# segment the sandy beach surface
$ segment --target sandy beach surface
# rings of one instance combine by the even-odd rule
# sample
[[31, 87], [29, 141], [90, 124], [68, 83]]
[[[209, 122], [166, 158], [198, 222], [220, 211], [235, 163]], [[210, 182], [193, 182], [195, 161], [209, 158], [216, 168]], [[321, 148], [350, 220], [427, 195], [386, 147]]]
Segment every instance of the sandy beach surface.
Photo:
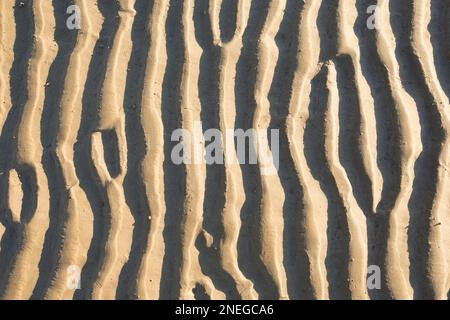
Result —
[[[450, 1], [441, 0], [0, 0], [0, 299], [450, 299]], [[244, 137], [244, 159], [234, 132], [259, 132], [254, 137]], [[182, 163], [174, 161], [174, 151], [184, 145]], [[250, 161], [250, 150], [257, 151], [256, 161]], [[211, 153], [213, 142], [222, 147]], [[207, 153], [217, 161], [204, 161]], [[173, 137], [184, 131], [182, 140]], [[210, 132], [223, 134], [213, 139]]]

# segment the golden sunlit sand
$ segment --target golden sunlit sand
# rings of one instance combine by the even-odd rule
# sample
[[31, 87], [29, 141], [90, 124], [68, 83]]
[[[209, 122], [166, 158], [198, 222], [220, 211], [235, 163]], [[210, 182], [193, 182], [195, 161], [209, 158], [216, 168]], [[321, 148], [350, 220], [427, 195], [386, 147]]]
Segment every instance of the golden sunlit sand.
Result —
[[[450, 283], [450, 104], [449, 0], [304, 0], [120, 0], [26, 1], [0, 0], [0, 297], [8, 299], [449, 299]], [[253, 147], [279, 162], [266, 164], [259, 156], [257, 163], [241, 163], [234, 139], [222, 139], [224, 163], [188, 162], [180, 165], [172, 162], [173, 132], [181, 128], [194, 135], [200, 123], [200, 130], [260, 130]], [[209, 137], [188, 140], [197, 151], [208, 147]], [[367, 283], [372, 270], [378, 271], [378, 285], [374, 288]], [[268, 137], [267, 131], [276, 129], [279, 135]]]

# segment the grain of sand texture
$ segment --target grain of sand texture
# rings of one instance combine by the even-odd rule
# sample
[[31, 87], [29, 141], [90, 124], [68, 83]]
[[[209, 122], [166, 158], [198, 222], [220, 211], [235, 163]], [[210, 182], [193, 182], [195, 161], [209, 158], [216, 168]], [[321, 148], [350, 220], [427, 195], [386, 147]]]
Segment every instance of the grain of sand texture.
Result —
[[[0, 298], [7, 299], [446, 299], [450, 298], [450, 2], [446, 0], [0, 0]], [[171, 155], [178, 142], [171, 137], [178, 128], [201, 138], [186, 143], [202, 155], [212, 141], [202, 134], [209, 129], [261, 131], [252, 147], [280, 160], [268, 175], [262, 157], [255, 163], [239, 162], [235, 139], [223, 139], [225, 162], [174, 162]], [[379, 276], [378, 287], [368, 286], [372, 270]], [[278, 129], [276, 151], [267, 135]], [[69, 28], [69, 20], [75, 17], [80, 24]]]

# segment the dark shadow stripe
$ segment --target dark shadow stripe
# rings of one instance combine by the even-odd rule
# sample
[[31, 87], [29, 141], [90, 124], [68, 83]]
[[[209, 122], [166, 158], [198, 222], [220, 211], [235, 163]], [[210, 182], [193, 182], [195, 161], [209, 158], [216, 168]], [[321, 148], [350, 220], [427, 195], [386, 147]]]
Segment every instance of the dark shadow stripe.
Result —
[[222, 42], [226, 43], [232, 40], [234, 36], [236, 29], [237, 16], [238, 6], [238, 0], [226, 0], [228, 1], [223, 1], [220, 10], [219, 19], [220, 35]]
[[183, 1], [171, 1], [165, 28], [166, 32], [167, 67], [163, 82], [162, 105], [162, 114], [164, 129], [164, 178], [166, 207], [165, 224], [163, 235], [165, 246], [165, 251], [161, 276], [160, 299], [178, 299], [180, 291], [180, 275], [182, 263], [182, 224], [184, 213], [184, 202], [186, 195], [186, 170], [184, 165], [175, 165], [171, 160], [171, 150], [178, 142], [171, 142], [171, 135], [173, 131], [182, 127], [181, 104], [181, 94], [180, 90], [182, 73], [184, 61], [184, 45], [182, 21], [183, 7]]
[[431, 0], [431, 20], [428, 27], [431, 37], [431, 42], [433, 49], [435, 67], [440, 84], [447, 96], [447, 98], [450, 97], [450, 6], [447, 0]]

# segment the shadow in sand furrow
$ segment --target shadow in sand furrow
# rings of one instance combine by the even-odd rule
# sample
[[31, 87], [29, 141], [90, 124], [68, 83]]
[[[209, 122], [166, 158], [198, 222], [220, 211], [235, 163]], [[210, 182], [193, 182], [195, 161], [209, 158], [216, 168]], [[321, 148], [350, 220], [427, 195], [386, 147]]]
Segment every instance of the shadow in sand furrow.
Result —
[[0, 297], [4, 294], [10, 273], [17, 255], [22, 246], [23, 236], [23, 226], [17, 222], [13, 222], [10, 215], [7, 202], [9, 171], [16, 166], [17, 134], [19, 125], [28, 96], [28, 85], [27, 81], [28, 67], [28, 62], [31, 57], [34, 44], [33, 38], [35, 30], [32, 4], [32, 0], [20, 1], [24, 3], [22, 7], [17, 0], [14, 8], [14, 12], [16, 33], [16, 37], [14, 45], [14, 61], [9, 75], [10, 77], [11, 97], [12, 107], [7, 117], [1, 132], [0, 141], [0, 218], [6, 229], [5, 233], [2, 240], [0, 258]]
[[367, 20], [370, 15], [366, 13], [368, 7], [376, 4], [376, 0], [362, 0], [357, 2], [358, 18], [355, 24], [354, 30], [359, 40], [361, 55], [360, 61], [363, 74], [368, 83], [374, 100], [377, 137], [377, 163], [383, 178], [383, 185], [382, 198], [377, 208], [377, 214], [367, 216], [368, 239], [369, 246], [368, 251], [368, 265], [378, 265], [381, 270], [382, 286], [380, 290], [369, 290], [369, 294], [372, 299], [386, 299], [390, 297], [386, 284], [386, 275], [384, 263], [387, 247], [387, 235], [389, 215], [387, 213], [391, 211], [400, 190], [401, 166], [401, 159], [399, 121], [395, 108], [386, 68], [381, 61], [377, 51], [376, 40], [376, 30], [367, 29]]
[[337, 78], [337, 82], [339, 94], [339, 159], [345, 170], [352, 187], [352, 191], [359, 206], [363, 211], [367, 215], [372, 213], [372, 204], [373, 202], [371, 188], [371, 182], [364, 167], [363, 157], [362, 153], [360, 140], [361, 134], [361, 116], [360, 107], [358, 99], [358, 93], [355, 82], [355, 69], [349, 55], [342, 55], [336, 59]]
[[150, 35], [148, 29], [149, 18], [153, 5], [153, 1], [137, 1], [135, 5], [136, 14], [132, 30], [132, 39], [133, 45], [129, 63], [126, 83], [124, 104], [128, 153], [128, 170], [124, 182], [124, 188], [126, 200], [135, 221], [132, 244], [129, 258], [120, 275], [116, 295], [117, 299], [136, 299], [136, 283], [140, 266], [146, 249], [150, 224], [150, 209], [147, 202], [144, 183], [141, 174], [141, 164], [145, 156], [146, 148], [144, 134], [141, 122], [142, 93], [144, 89], [144, 80], [147, 63], [147, 54], [150, 47]]
[[[227, 299], [235, 299], [239, 298], [235, 283], [229, 274], [222, 269], [220, 259], [220, 252], [217, 250], [220, 245], [219, 241], [223, 238], [222, 212], [225, 204], [225, 168], [223, 164], [218, 164], [214, 163], [206, 166], [205, 198], [203, 208], [203, 228], [214, 238], [214, 243], [208, 248], [202, 236], [197, 239], [196, 246], [199, 251], [200, 265], [203, 273], [211, 278], [216, 288], [226, 294]], [[214, 129], [220, 129], [219, 91], [220, 73], [219, 67], [220, 63], [220, 48], [214, 45], [210, 18], [208, 12], [210, 2], [206, 0], [197, 0], [195, 7], [194, 14], [195, 32], [196, 38], [203, 51], [200, 61], [199, 85], [199, 95], [201, 106], [201, 118], [203, 130]]]
[[186, 194], [186, 170], [184, 165], [175, 165], [171, 159], [171, 152], [177, 142], [171, 142], [171, 135], [173, 131], [182, 127], [181, 104], [181, 94], [180, 90], [184, 59], [184, 46], [182, 28], [183, 1], [171, 1], [166, 22], [166, 31], [167, 67], [163, 82], [162, 103], [162, 114], [164, 129], [164, 179], [166, 206], [165, 225], [163, 233], [165, 244], [165, 252], [162, 269], [160, 293], [160, 299], [175, 299], [179, 297], [180, 287], [180, 275], [182, 259], [181, 227], [184, 213], [184, 202]]
[[107, 238], [110, 225], [109, 208], [106, 192], [102, 187], [91, 156], [91, 136], [97, 126], [99, 119], [98, 115], [101, 90], [106, 71], [106, 64], [111, 50], [111, 46], [119, 24], [119, 18], [117, 14], [119, 7], [116, 1], [113, 6], [109, 0], [99, 0], [99, 9], [104, 17], [104, 21], [99, 39], [96, 44], [93, 55], [90, 61], [88, 74], [83, 94], [83, 104], [80, 127], [74, 150], [74, 163], [81, 187], [86, 194], [94, 215], [94, 223], [93, 238], [88, 253], [88, 258], [81, 275], [81, 289], [76, 291], [74, 297], [76, 299], [85, 299], [90, 297], [104, 258]]
[[[238, 242], [238, 261], [244, 275], [253, 282], [260, 299], [278, 298], [277, 290], [273, 280], [261, 259], [261, 197], [262, 189], [259, 165], [249, 163], [248, 152], [245, 164], [241, 165], [246, 200], [241, 211], [241, 218], [242, 224]], [[252, 1], [248, 25], [243, 36], [243, 48], [237, 66], [235, 90], [236, 94], [236, 128], [246, 130], [251, 129], [253, 125], [253, 119], [256, 103], [254, 99], [257, 65], [257, 46], [268, 11], [269, 1]], [[246, 151], [254, 147], [246, 140]]]
[[426, 84], [423, 70], [418, 59], [415, 55], [411, 40], [413, 13], [412, 5], [405, 6], [397, 2], [390, 2], [392, 28], [397, 42], [396, 55], [400, 68], [400, 78], [405, 89], [415, 101], [418, 110], [421, 129], [421, 138], [423, 145], [422, 153], [416, 162], [414, 170], [415, 176], [411, 198], [409, 202], [410, 219], [408, 233], [408, 243], [410, 262], [410, 279], [414, 292], [414, 299], [433, 299], [433, 291], [427, 274], [429, 245], [428, 241], [430, 230], [431, 211], [436, 194], [437, 178], [441, 149], [445, 134], [436, 103]]
[[434, 56], [434, 60], [437, 74], [440, 81], [440, 84], [448, 97], [450, 97], [450, 8], [448, 0], [433, 0], [431, 3], [431, 21], [428, 29], [430, 33]]
[[228, 0], [222, 2], [222, 5], [219, 17], [220, 21], [219, 22], [221, 38], [222, 42], [226, 43], [232, 39], [235, 33], [238, 7], [238, 0]]
[[117, 134], [114, 129], [110, 129], [106, 130], [102, 130], [101, 134], [102, 138], [102, 142], [104, 150], [104, 156], [106, 168], [108, 172], [112, 179], [116, 178], [121, 172], [119, 154], [119, 147]]
[[319, 60], [323, 62], [334, 59], [337, 53], [338, 49], [337, 36], [338, 24], [337, 19], [337, 15], [339, 0], [328, 0], [322, 1], [320, 7], [316, 24], [319, 31], [320, 37], [320, 53]]
[[1, 240], [0, 246], [2, 249], [0, 253], [0, 299], [4, 295], [6, 287], [8, 283], [10, 273], [13, 266], [18, 252], [21, 248], [23, 243], [23, 235], [24, 229], [22, 225], [16, 222], [11, 222], [7, 217], [8, 221], [4, 224], [6, 228], [5, 232]]
[[202, 285], [198, 284], [194, 287], [193, 291], [194, 295], [194, 299], [197, 300], [210, 300], [210, 298], [207, 293], [205, 289]]
[[64, 83], [70, 56], [75, 46], [76, 42], [77, 30], [69, 30], [66, 26], [66, 22], [67, 16], [66, 11], [67, 7], [73, 4], [73, 0], [53, 0], [55, 16], [56, 27], [54, 36], [59, 48], [58, 53], [50, 69], [47, 81], [48, 85], [45, 89], [45, 99], [41, 122], [41, 142], [43, 146], [43, 156], [42, 161], [44, 170], [48, 179], [48, 183], [50, 196], [50, 223], [47, 232], [39, 266], [40, 274], [31, 299], [40, 299], [44, 298], [47, 291], [55, 274], [58, 263], [64, 233], [63, 229], [66, 218], [66, 212], [68, 196], [62, 171], [56, 155], [56, 138], [59, 127], [59, 107], [63, 92]]
[[32, 219], [37, 207], [37, 195], [38, 185], [37, 180], [36, 173], [33, 167], [25, 165], [21, 165], [16, 168], [21, 183], [22, 193], [23, 191], [22, 208], [20, 214], [20, 221], [23, 225], [27, 225]]
[[278, 33], [275, 39], [279, 52], [279, 57], [269, 95], [271, 119], [269, 130], [274, 129], [280, 130], [279, 151], [279, 176], [285, 195], [285, 202], [283, 206], [284, 228], [283, 242], [284, 246], [284, 265], [286, 272], [289, 297], [293, 299], [313, 299], [313, 293], [310, 281], [309, 260], [306, 251], [305, 235], [304, 231], [303, 192], [290, 151], [286, 129], [286, 120], [289, 113], [289, 104], [293, 87], [294, 73], [298, 64], [297, 57], [299, 42], [300, 13], [303, 9], [304, 2], [296, 0], [288, 0], [285, 14]]
[[[314, 178], [319, 181], [322, 190], [326, 196], [328, 201], [328, 211], [327, 234], [328, 242], [327, 255], [325, 261], [327, 272], [327, 278], [329, 286], [329, 295], [330, 299], [349, 299], [351, 295], [348, 282], [349, 274], [348, 266], [349, 260], [349, 232], [346, 217], [345, 209], [327, 160], [325, 146], [325, 118], [327, 110], [327, 103], [328, 91], [326, 87], [326, 70], [324, 67], [312, 81], [309, 110], [310, 115], [305, 127], [304, 142], [304, 152], [309, 167]], [[336, 118], [331, 121], [337, 121]]]

